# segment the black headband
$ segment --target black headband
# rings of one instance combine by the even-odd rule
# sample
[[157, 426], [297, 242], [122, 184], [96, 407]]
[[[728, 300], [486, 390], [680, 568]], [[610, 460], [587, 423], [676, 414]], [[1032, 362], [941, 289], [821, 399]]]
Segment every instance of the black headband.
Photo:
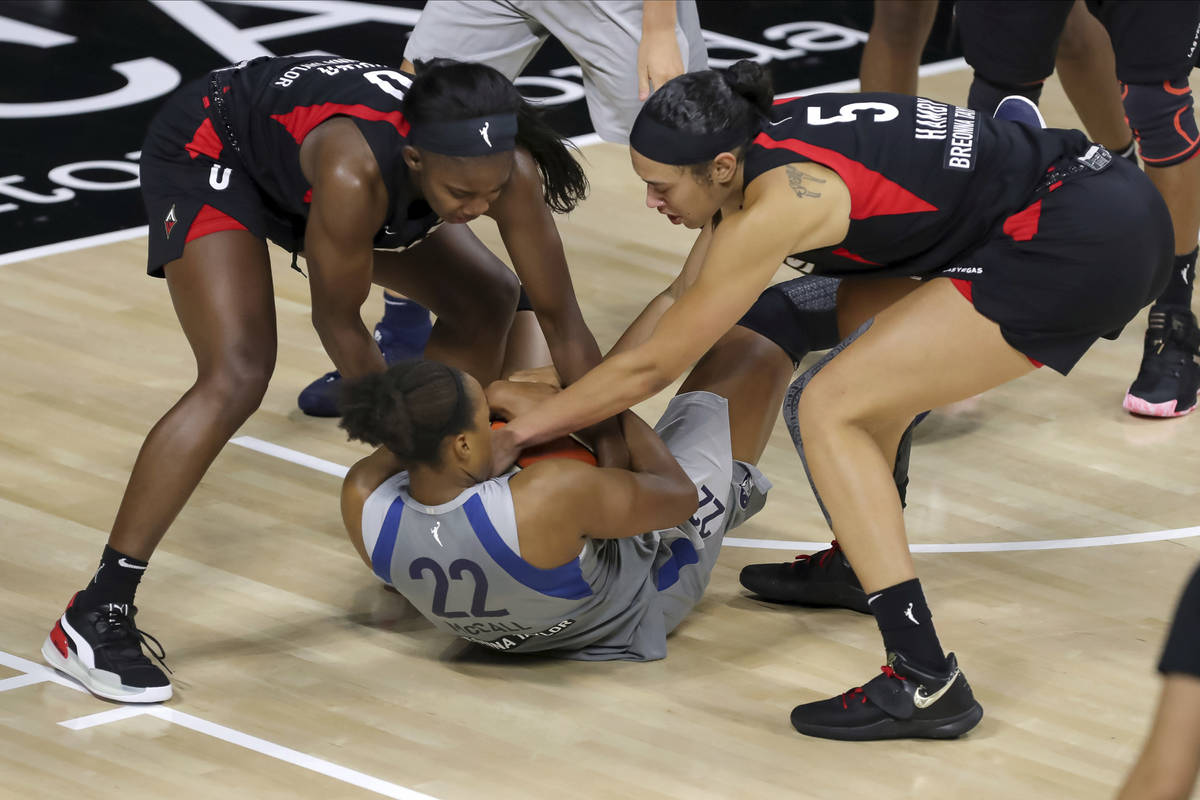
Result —
[[636, 119], [630, 135], [630, 146], [644, 156], [660, 163], [679, 166], [695, 164], [710, 161], [718, 155], [746, 143], [749, 136], [747, 132], [730, 129], [711, 133], [697, 134], [676, 130], [654, 120], [643, 110]]
[[467, 119], [448, 121], [432, 121], [419, 124], [413, 123], [408, 138], [410, 144], [421, 149], [452, 156], [479, 157], [514, 150], [517, 130], [517, 117], [515, 113], [503, 113]]

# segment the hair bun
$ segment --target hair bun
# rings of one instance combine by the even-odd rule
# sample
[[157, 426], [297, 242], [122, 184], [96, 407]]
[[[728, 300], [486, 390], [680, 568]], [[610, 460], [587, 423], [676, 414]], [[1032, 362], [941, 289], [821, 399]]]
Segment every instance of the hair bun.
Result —
[[736, 62], [727, 69], [718, 71], [718, 73], [734, 93], [744, 98], [764, 114], [769, 113], [774, 99], [773, 85], [770, 71], [759, 63], [749, 60], [741, 60]]

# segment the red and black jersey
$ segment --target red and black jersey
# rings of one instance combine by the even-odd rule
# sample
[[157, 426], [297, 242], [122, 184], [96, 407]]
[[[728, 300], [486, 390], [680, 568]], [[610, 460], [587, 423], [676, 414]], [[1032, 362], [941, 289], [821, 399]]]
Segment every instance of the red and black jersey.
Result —
[[355, 122], [378, 163], [389, 201], [387, 221], [375, 237], [375, 247], [393, 248], [407, 246], [428, 233], [439, 221], [426, 202], [417, 196], [402, 157], [410, 127], [402, 112], [404, 93], [411, 84], [412, 76], [384, 65], [338, 57], [287, 56], [259, 58], [210, 73], [205, 103], [212, 127], [208, 137], [197, 136], [192, 145], [214, 148], [231, 147], [274, 211], [292, 224], [292, 242], [277, 242], [290, 249], [301, 248], [313, 189], [300, 168], [299, 150], [306, 136], [319, 124], [338, 115]]
[[[833, 169], [846, 184], [852, 197], [849, 233], [840, 244], [789, 256], [789, 265], [819, 274], [836, 275], [867, 273], [876, 275], [919, 276], [935, 274], [1000, 231], [1006, 219], [1027, 205], [1049, 167], [1065, 157], [1084, 153], [1090, 144], [1080, 131], [1037, 130], [1015, 122], [994, 120], [969, 109], [917, 97], [886, 93], [814, 95], [776, 104], [745, 156], [744, 179], [746, 185], [768, 170], [790, 163], [811, 161]], [[820, 193], [820, 184], [803, 179], [803, 190]]]

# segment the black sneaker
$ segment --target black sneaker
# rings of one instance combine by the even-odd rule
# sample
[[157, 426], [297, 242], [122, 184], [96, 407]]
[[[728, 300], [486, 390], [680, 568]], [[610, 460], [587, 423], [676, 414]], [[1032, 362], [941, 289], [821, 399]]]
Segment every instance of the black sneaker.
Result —
[[846, 608], [870, 615], [866, 594], [835, 539], [830, 548], [811, 555], [801, 554], [793, 562], [749, 565], [740, 570], [739, 580], [743, 586], [760, 597], [772, 601], [812, 606]]
[[[163, 702], [172, 696], [172, 687], [165, 673], [142, 653], [142, 643], [165, 669], [165, 654], [158, 640], [137, 628], [133, 620], [137, 610], [135, 606], [109, 604], [87, 609], [76, 608], [74, 596], [65, 612], [56, 623], [42, 647], [43, 658], [53, 667], [83, 684], [90, 692], [102, 698], [129, 703]], [[151, 646], [151, 641], [158, 649], [157, 654]]]
[[927, 672], [906, 661], [902, 655], [893, 652], [879, 675], [864, 685], [830, 699], [797, 706], [791, 713], [791, 722], [799, 733], [820, 738], [859, 741], [910, 738], [948, 739], [958, 737], [973, 728], [981, 720], [983, 713], [956, 661], [954, 654], [948, 654], [943, 673]]
[[1200, 364], [1196, 361], [1200, 348], [1200, 334], [1194, 314], [1188, 308], [1181, 306], [1156, 305], [1150, 309], [1149, 326], [1145, 335], [1144, 353], [1139, 372], [1124, 400], [1123, 407], [1133, 414], [1157, 417], [1178, 417], [1189, 413], [1195, 408], [1200, 390]]
[[[375, 327], [373, 336], [389, 366], [400, 361], [421, 357], [431, 331], [431, 324], [427, 314], [422, 323], [406, 327], [388, 324], [381, 320]], [[302, 390], [297, 399], [300, 410], [306, 415], [318, 417], [340, 417], [339, 401], [342, 384], [340, 372], [334, 370], [318, 378]]]

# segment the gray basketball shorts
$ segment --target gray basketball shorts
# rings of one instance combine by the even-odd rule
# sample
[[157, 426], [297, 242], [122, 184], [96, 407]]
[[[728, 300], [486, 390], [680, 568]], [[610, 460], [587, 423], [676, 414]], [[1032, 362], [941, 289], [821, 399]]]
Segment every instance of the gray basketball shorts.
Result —
[[698, 391], [679, 395], [673, 398], [655, 428], [678, 462], [697, 487], [699, 506], [691, 519], [677, 528], [652, 534], [660, 537], [654, 576], [658, 590], [657, 600], [662, 612], [667, 634], [674, 629], [702, 597], [718, 557], [725, 534], [750, 518], [764, 506], [771, 482], [753, 465], [732, 458], [727, 400], [715, 394]]
[[[567, 2], [547, 2], [536, 0], [434, 0], [426, 4], [406, 46], [404, 57], [411, 63], [440, 57], [483, 63], [514, 79], [528, 64], [549, 35], [559, 40], [580, 66], [589, 113], [597, 132], [604, 140], [624, 144], [641, 105], [638, 96], [637, 55], [641, 34], [642, 0], [571, 0]], [[694, 0], [677, 0], [676, 37], [686, 71], [707, 69], [707, 53]]]

